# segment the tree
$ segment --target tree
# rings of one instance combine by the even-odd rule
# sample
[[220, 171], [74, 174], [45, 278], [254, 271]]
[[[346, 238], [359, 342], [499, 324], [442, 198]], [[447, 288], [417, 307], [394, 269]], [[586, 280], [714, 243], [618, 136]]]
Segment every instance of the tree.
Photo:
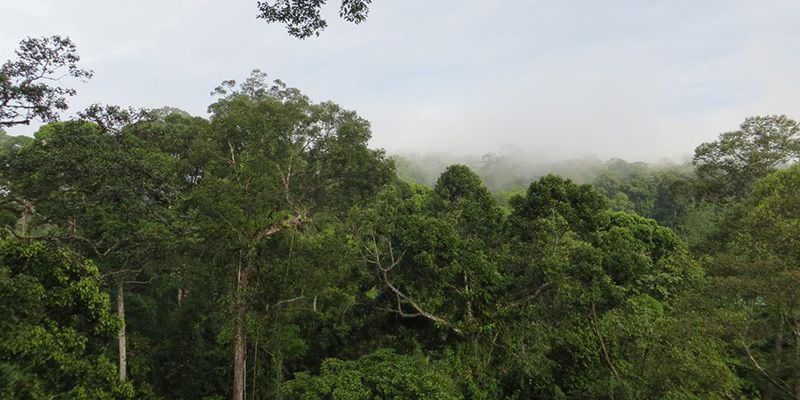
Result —
[[[258, 1], [259, 12], [258, 18], [263, 19], [269, 23], [278, 22], [286, 25], [288, 33], [293, 36], [302, 39], [312, 36], [319, 36], [320, 32], [328, 26], [327, 22], [321, 15], [321, 10], [327, 0], [275, 0], [273, 1]], [[358, 24], [366, 20], [372, 0], [341, 0], [339, 12], [340, 17], [349, 22]]]
[[650, 217], [654, 210], [656, 194], [656, 182], [652, 169], [646, 164], [641, 162], [629, 163], [619, 159], [612, 159], [605, 163], [605, 171], [591, 182], [595, 188], [611, 200], [611, 205], [613, 209], [624, 211], [633, 211], [642, 216]]
[[117, 383], [114, 364], [105, 357], [105, 343], [114, 336], [118, 323], [109, 312], [110, 306], [108, 297], [101, 292], [98, 284], [99, 272], [96, 266], [66, 251], [51, 247], [43, 242], [18, 241], [4, 237], [0, 241], [0, 397], [22, 399], [57, 398], [84, 399], [122, 399], [132, 397], [131, 386]]
[[[501, 234], [502, 214], [491, 195], [474, 172], [462, 165], [450, 166], [440, 177], [434, 189], [400, 183], [388, 186], [366, 206], [355, 210], [352, 216], [354, 245], [362, 254], [365, 276], [370, 278], [363, 305], [377, 309], [372, 321], [375, 326], [385, 326], [384, 330], [372, 335], [379, 344], [404, 350], [422, 347], [438, 354], [444, 353], [455, 369], [465, 396], [479, 398], [491, 395], [496, 376], [492, 373], [492, 339], [495, 335], [496, 289], [503, 278], [497, 269], [501, 259], [494, 254]], [[408, 331], [401, 344], [390, 338]]]
[[473, 335], [479, 331], [486, 313], [490, 311], [490, 291], [499, 278], [496, 262], [492, 260], [489, 253], [501, 226], [502, 215], [494, 200], [475, 173], [464, 166], [456, 165], [448, 168], [439, 179], [433, 191], [401, 184], [389, 186], [366, 207], [356, 210], [352, 218], [357, 224], [353, 233], [367, 269], [375, 271], [377, 298], [385, 311], [402, 320], [417, 320], [439, 330], [461, 337]]
[[733, 197], [743, 198], [753, 187], [756, 181], [773, 172], [780, 167], [797, 161], [800, 156], [800, 125], [784, 115], [748, 117], [741, 125], [739, 130], [721, 134], [716, 141], [701, 144], [696, 148], [693, 161], [700, 181], [704, 186], [703, 194], [710, 198], [724, 201]]
[[20, 229], [8, 228], [21, 238], [34, 237], [68, 246], [83, 256], [92, 259], [101, 269], [103, 282], [111, 286], [116, 294], [117, 314], [122, 323], [118, 334], [119, 380], [127, 380], [127, 353], [124, 299], [125, 286], [150, 279], [148, 271], [163, 267], [165, 255], [169, 253], [172, 234], [176, 225], [171, 223], [168, 207], [173, 205], [174, 195], [172, 188], [171, 159], [139, 138], [124, 132], [112, 133], [91, 122], [69, 121], [44, 125], [27, 146], [5, 158], [2, 172], [8, 191], [5, 195], [3, 205], [8, 208], [18, 210], [20, 219], [26, 221]]
[[5, 157], [12, 153], [17, 151], [33, 140], [31, 137], [22, 135], [18, 136], [11, 136], [1, 129], [0, 130], [0, 157]]
[[[148, 118], [151, 111], [144, 109], [124, 108], [114, 105], [108, 105], [92, 104], [84, 110], [77, 113], [79, 119], [92, 122], [98, 125], [103, 132], [111, 134], [118, 134], [123, 128]], [[158, 116], [153, 115], [154, 118]]]
[[797, 295], [800, 285], [800, 164], [774, 173], [759, 181], [752, 192], [729, 216], [724, 225], [729, 232], [722, 249], [708, 266], [715, 281], [715, 295], [728, 300], [724, 307], [745, 314], [747, 323], [734, 334], [733, 343], [743, 364], [749, 366], [746, 370], [765, 398], [790, 399], [800, 397], [800, 304], [800, 300]]
[[363, 201], [381, 188], [392, 174], [392, 165], [385, 161], [383, 152], [369, 149], [370, 128], [367, 121], [333, 103], [314, 103], [298, 90], [277, 81], [269, 86], [265, 74], [255, 71], [241, 86], [232, 81], [226, 81], [214, 92], [222, 97], [211, 106], [211, 131], [198, 142], [208, 154], [197, 182], [188, 198], [187, 206], [198, 216], [194, 219], [201, 233], [201, 245], [206, 253], [212, 253], [220, 271], [231, 278], [232, 309], [233, 373], [232, 399], [241, 400], [245, 393], [245, 362], [247, 355], [249, 305], [257, 272], [275, 266], [269, 263], [280, 237], [307, 224], [312, 214], [325, 211], [336, 215]]
[[463, 398], [455, 381], [446, 371], [447, 367], [441, 363], [433, 362], [422, 354], [400, 355], [388, 349], [382, 349], [353, 361], [330, 359], [324, 361], [319, 374], [315, 376], [307, 372], [297, 374], [292, 381], [287, 382], [284, 397], [291, 400], [351, 399], [356, 400], [379, 399], [412, 400], [453, 400]]
[[69, 38], [57, 36], [24, 39], [16, 53], [17, 59], [8, 61], [0, 67], [0, 126], [28, 125], [34, 119], [39, 119], [47, 122], [57, 120], [59, 112], [68, 109], [67, 98], [76, 95], [75, 89], [62, 86], [61, 82], [68, 77], [84, 81], [92, 77], [92, 71], [78, 67], [79, 57], [75, 46]]
[[[498, 367], [508, 371], [502, 381], [518, 398], [724, 398], [736, 390], [733, 374], [721, 360], [718, 342], [712, 343], [688, 330], [680, 332], [680, 337], [692, 346], [690, 351], [676, 352], [671, 344], [676, 338], [667, 333], [674, 329], [687, 329], [691, 326], [679, 314], [670, 312], [685, 291], [701, 278], [701, 272], [691, 260], [685, 247], [672, 231], [649, 219], [628, 213], [608, 211], [605, 199], [590, 187], [548, 175], [531, 184], [527, 194], [512, 200], [513, 210], [508, 223], [508, 245], [513, 250], [502, 270], [506, 278], [501, 293], [498, 344], [502, 352]], [[706, 374], [681, 372], [680, 366], [698, 363], [712, 369]], [[666, 366], [658, 360], [673, 360]]]

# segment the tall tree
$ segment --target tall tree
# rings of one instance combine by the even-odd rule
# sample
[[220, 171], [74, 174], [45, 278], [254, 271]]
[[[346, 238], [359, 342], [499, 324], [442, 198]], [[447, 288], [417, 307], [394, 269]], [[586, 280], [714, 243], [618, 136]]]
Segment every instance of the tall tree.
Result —
[[187, 205], [196, 211], [202, 237], [202, 245], [214, 253], [221, 270], [234, 276], [232, 292], [233, 352], [233, 374], [232, 399], [241, 400], [245, 395], [245, 363], [247, 352], [247, 320], [252, 274], [258, 269], [271, 268], [267, 263], [271, 241], [286, 232], [306, 224], [312, 214], [321, 209], [346, 209], [377, 190], [391, 176], [391, 165], [385, 162], [382, 152], [369, 149], [366, 144], [370, 136], [369, 124], [355, 114], [329, 102], [313, 103], [296, 89], [290, 88], [278, 81], [268, 86], [265, 74], [255, 70], [249, 78], [238, 87], [234, 81], [226, 81], [215, 92], [223, 97], [211, 106], [211, 137], [207, 138], [213, 147]]
[[722, 133], [716, 141], [701, 144], [696, 148], [693, 161], [700, 181], [705, 186], [703, 190], [706, 196], [719, 200], [744, 197], [753, 187], [756, 181], [784, 165], [798, 161], [800, 157], [800, 125], [784, 115], [748, 117], [741, 125], [739, 130]]
[[750, 374], [765, 398], [788, 399], [800, 398], [800, 305], [797, 294], [800, 286], [800, 178], [800, 164], [774, 173], [757, 182], [754, 190], [725, 222], [725, 227], [730, 231], [722, 250], [708, 267], [715, 280], [715, 295], [728, 299], [726, 308], [741, 312], [747, 317], [747, 324], [734, 334], [732, 341], [744, 365], [748, 365]]
[[376, 272], [379, 301], [385, 302], [384, 309], [398, 318], [425, 321], [433, 327], [457, 336], [472, 334], [480, 330], [481, 318], [489, 306], [490, 289], [499, 278], [497, 266], [488, 253], [500, 226], [502, 216], [498, 207], [475, 173], [463, 166], [452, 166], [444, 173], [432, 192], [399, 184], [388, 188], [372, 202], [371, 206], [357, 211], [355, 232], [366, 266]]
[[149, 280], [148, 272], [155, 267], [163, 267], [161, 258], [168, 252], [172, 236], [169, 207], [174, 199], [170, 171], [170, 158], [140, 139], [127, 133], [112, 134], [93, 123], [82, 121], [69, 121], [46, 125], [38, 131], [33, 142], [5, 159], [2, 172], [8, 191], [3, 198], [5, 207], [21, 210], [21, 219], [29, 221], [22, 230], [10, 230], [20, 237], [34, 237], [68, 246], [96, 263], [101, 268], [103, 281], [116, 293], [117, 314], [122, 323], [118, 334], [119, 380], [127, 380], [125, 309], [125, 285]]
[[57, 36], [24, 39], [15, 53], [18, 59], [5, 62], [0, 68], [0, 126], [28, 125], [36, 118], [47, 122], [57, 120], [59, 112], [68, 109], [67, 98], [75, 95], [77, 90], [62, 85], [63, 79], [69, 77], [81, 80], [86, 80], [92, 77], [92, 71], [80, 68], [78, 64], [80, 58], [77, 53], [76, 47], [69, 38]]
[[[672, 339], [656, 335], [668, 326], [686, 326], [669, 311], [685, 290], [702, 276], [678, 238], [668, 229], [657, 225], [654, 221], [628, 213], [608, 211], [604, 198], [590, 187], [552, 176], [547, 176], [532, 184], [526, 195], [512, 200], [513, 210], [508, 223], [509, 244], [514, 250], [503, 271], [507, 277], [503, 300], [504, 322], [498, 342], [505, 346], [501, 365], [511, 371], [504, 381], [518, 397], [654, 398], [698, 396], [704, 398], [723, 398], [736, 390], [732, 375], [723, 363], [704, 363], [715, 371], [704, 378], [683, 376], [679, 369], [670, 370], [671, 380], [661, 380], [659, 358], [682, 357], [701, 351], [703, 355], [689, 362], [699, 362], [719, 349], [715, 347], [704, 349], [706, 343], [698, 337], [683, 336], [695, 346], [691, 352], [676, 354], [669, 343]], [[715, 389], [709, 390], [703, 379], [715, 382]]]

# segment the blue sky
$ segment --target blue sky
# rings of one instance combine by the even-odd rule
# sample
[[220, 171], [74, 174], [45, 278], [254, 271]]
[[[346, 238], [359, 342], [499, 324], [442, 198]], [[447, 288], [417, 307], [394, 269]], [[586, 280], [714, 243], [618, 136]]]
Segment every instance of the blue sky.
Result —
[[[95, 102], [146, 107], [173, 106], [204, 116], [211, 89], [223, 79], [242, 79], [255, 67], [304, 91], [315, 100], [332, 100], [358, 112], [373, 123], [373, 144], [397, 152], [442, 152], [477, 154], [489, 152], [520, 152], [544, 160], [590, 155], [648, 160], [689, 155], [695, 146], [737, 126], [747, 115], [784, 114], [800, 119], [800, 1], [653, 1], [575, 0], [569, 1], [375, 0], [368, 21], [356, 27], [337, 19], [334, 2], [327, 7], [330, 26], [320, 37], [301, 41], [288, 36], [282, 27], [256, 20], [256, 1], [184, 0], [96, 1], [4, 0], [0, 5], [0, 59], [7, 59], [22, 37], [61, 34], [70, 36], [77, 44], [85, 66], [95, 70], [95, 77], [80, 89], [72, 104], [75, 111]], [[12, 133], [30, 133], [31, 128], [15, 128]]]

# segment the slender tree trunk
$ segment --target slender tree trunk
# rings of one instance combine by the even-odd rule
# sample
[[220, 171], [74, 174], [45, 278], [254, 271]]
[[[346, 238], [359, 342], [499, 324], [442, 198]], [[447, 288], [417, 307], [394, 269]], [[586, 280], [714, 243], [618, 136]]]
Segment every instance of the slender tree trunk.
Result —
[[[793, 327], [795, 354], [795, 365], [800, 365], [800, 321], [795, 316], [794, 320]], [[794, 392], [795, 398], [800, 399], [800, 372], [794, 371], [795, 377]]]
[[[605, 344], [605, 341], [599, 329], [597, 319], [595, 303], [592, 301], [591, 308], [591, 316], [590, 320], [593, 329], [599, 341], [601, 353], [608, 367], [612, 374], [612, 378], [615, 379], [619, 378], [619, 374], [611, 360], [609, 353]], [[613, 392], [612, 394], [612, 400], [613, 398]]]
[[245, 372], [246, 350], [245, 325], [246, 303], [246, 294], [248, 283], [248, 272], [247, 263], [243, 267], [240, 266], [237, 276], [237, 288], [235, 297], [234, 322], [235, 335], [234, 350], [234, 366], [232, 400], [244, 400], [245, 392]]
[[254, 357], [253, 368], [252, 366], [253, 371], [251, 385], [251, 394], [252, 392], [251, 398], [254, 400], [256, 399], [256, 390], [258, 375], [258, 336], [256, 331], [256, 337], [254, 341], [254, 351], [253, 353]]
[[473, 313], [471, 299], [470, 294], [469, 281], [466, 272], [463, 274], [464, 284], [464, 292], [466, 299], [466, 320], [472, 323], [473, 317]]
[[120, 327], [118, 333], [119, 373], [119, 378], [120, 382], [125, 382], [127, 378], [127, 365], [126, 342], [126, 336], [124, 300], [124, 288], [122, 283], [119, 283], [117, 289], [117, 315], [120, 322]]
[[27, 211], [27, 206], [24, 210], [20, 219], [21, 221], [21, 235], [24, 237], [28, 237], [28, 221], [29, 219]]
[[[784, 325], [784, 318], [781, 314], [779, 327], [774, 336], [774, 340], [773, 355], [771, 373], [773, 377], [780, 377], [779, 372], [781, 368], [783, 347]], [[768, 384], [765, 390], [763, 400], [772, 400], [776, 395], [774, 385]]]

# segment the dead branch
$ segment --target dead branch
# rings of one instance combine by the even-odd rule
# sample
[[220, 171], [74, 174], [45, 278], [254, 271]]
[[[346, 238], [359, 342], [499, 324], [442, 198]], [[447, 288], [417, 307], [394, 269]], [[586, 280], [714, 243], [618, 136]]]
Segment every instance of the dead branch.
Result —
[[306, 296], [301, 293], [300, 295], [289, 299], [285, 299], [281, 300], [270, 306], [269, 304], [266, 309], [273, 308], [274, 308], [284, 304], [290, 304], [295, 302], [306, 298]]
[[145, 267], [139, 267], [141, 268], [134, 269], [130, 269], [130, 268], [107, 272], [101, 275], [100, 278], [102, 280], [108, 279], [107, 278], [122, 274], [129, 273], [137, 274], [141, 272], [144, 268]]
[[520, 299], [512, 302], [508, 304], [508, 307], [516, 307], [525, 305], [539, 296], [545, 289], [553, 284], [553, 282], [546, 282], [538, 287], [527, 295]]
[[306, 221], [306, 217], [305, 213], [299, 213], [293, 217], [281, 222], [267, 226], [255, 234], [251, 241], [255, 244], [259, 243], [263, 238], [271, 236], [281, 231], [286, 228], [298, 226]]
[[120, 282], [123, 284], [146, 284], [153, 283], [151, 282], [155, 279], [151, 277], [150, 279], [146, 280], [127, 280]]
[[597, 337], [599, 341], [604, 360], [612, 373], [613, 377], [619, 379], [619, 374], [612, 362], [603, 338], [598, 326], [597, 321], [596, 310], [594, 301], [592, 303], [592, 310], [590, 321], [591, 321], [593, 330]]
[[[389, 277], [389, 272], [399, 264], [405, 252], [401, 253], [399, 257], [395, 256], [391, 240], [388, 245], [389, 253], [389, 265], [384, 265], [377, 243], [374, 232], [372, 236], [373, 245], [372, 249], [365, 245], [367, 252], [372, 258], [363, 257], [367, 263], [376, 265], [377, 270], [384, 284], [394, 293], [396, 302], [396, 308], [384, 309], [405, 318], [423, 317], [441, 325], [448, 327], [461, 336], [464, 332], [453, 325], [453, 323], [445, 319], [427, 311], [409, 296], [404, 293], [396, 286], [393, 283]], [[415, 312], [408, 313], [403, 308], [404, 304], [411, 307]]]
[[742, 337], [742, 345], [749, 359], [756, 369], [773, 385], [782, 392], [792, 397], [792, 398], [800, 400], [796, 395], [791, 392], [791, 390], [787, 389], [778, 381], [769, 374], [757, 361], [752, 354], [748, 346]]

